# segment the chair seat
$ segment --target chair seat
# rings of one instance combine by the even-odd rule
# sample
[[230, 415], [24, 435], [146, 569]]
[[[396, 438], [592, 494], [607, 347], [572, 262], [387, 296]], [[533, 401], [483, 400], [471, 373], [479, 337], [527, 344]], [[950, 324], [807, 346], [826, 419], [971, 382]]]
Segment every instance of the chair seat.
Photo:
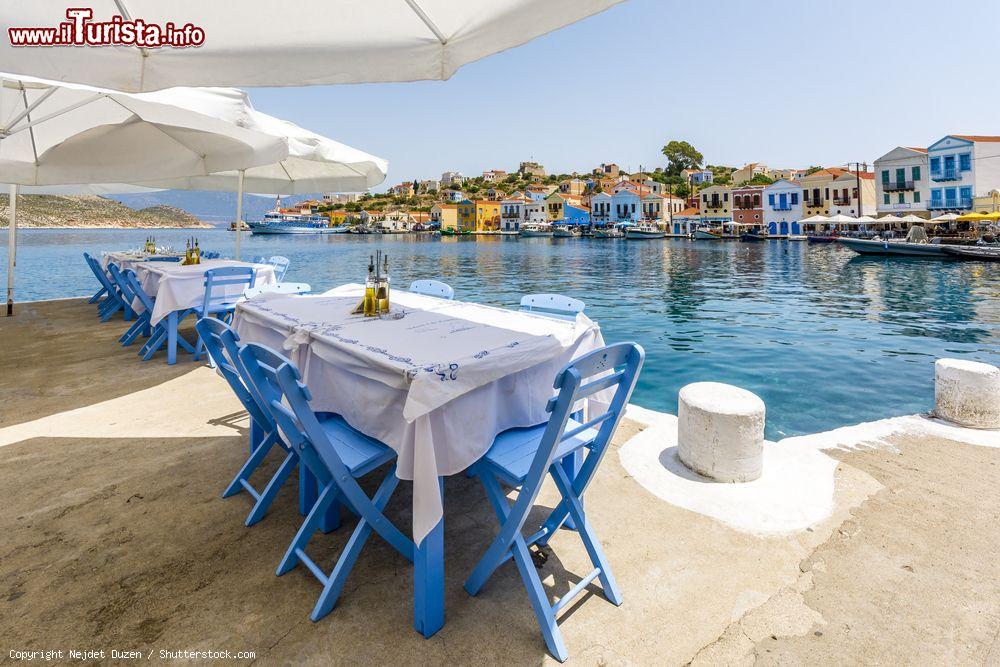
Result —
[[321, 426], [345, 465], [351, 472], [356, 477], [364, 474], [395, 458], [396, 454], [391, 448], [365, 435], [353, 428], [339, 415], [328, 413], [317, 414]]
[[209, 306], [207, 311], [203, 305], [197, 305], [191, 309], [200, 317], [204, 317], [208, 315], [223, 312], [230, 312], [234, 310], [238, 302], [237, 300], [230, 302], [226, 302], [214, 303]]
[[[484, 458], [501, 479], [512, 485], [519, 485], [525, 480], [540, 444], [542, 436], [547, 425], [542, 424], [534, 427], [511, 429], [499, 434]], [[556, 461], [575, 451], [592, 443], [597, 438], [598, 430], [591, 428], [563, 441], [557, 447], [552, 461]], [[573, 419], [568, 419], [565, 431], [570, 431], [580, 426], [580, 422]]]

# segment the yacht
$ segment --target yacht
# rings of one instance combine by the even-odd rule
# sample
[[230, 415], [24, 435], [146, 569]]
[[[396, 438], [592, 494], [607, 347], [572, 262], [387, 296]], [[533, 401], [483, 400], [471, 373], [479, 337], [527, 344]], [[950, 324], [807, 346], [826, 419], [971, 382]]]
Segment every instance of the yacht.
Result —
[[554, 237], [554, 231], [551, 224], [545, 223], [525, 223], [521, 228], [519, 233], [521, 237]]

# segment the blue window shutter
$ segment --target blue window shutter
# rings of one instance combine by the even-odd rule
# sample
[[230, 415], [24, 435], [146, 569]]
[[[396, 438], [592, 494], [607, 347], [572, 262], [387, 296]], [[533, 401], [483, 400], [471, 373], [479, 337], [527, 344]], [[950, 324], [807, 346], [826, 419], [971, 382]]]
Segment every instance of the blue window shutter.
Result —
[[768, 194], [768, 201], [769, 205], [773, 207], [775, 203], [775, 197], [773, 193]]

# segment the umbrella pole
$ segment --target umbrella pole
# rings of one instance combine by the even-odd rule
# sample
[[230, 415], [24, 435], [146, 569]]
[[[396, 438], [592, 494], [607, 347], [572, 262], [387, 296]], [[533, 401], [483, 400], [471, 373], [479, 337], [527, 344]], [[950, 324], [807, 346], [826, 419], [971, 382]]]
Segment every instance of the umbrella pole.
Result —
[[11, 183], [9, 192], [8, 249], [7, 292], [7, 301], [6, 316], [11, 317], [13, 313], [14, 277], [14, 272], [16, 264], [16, 205], [18, 186]]
[[235, 259], [240, 260], [241, 239], [242, 227], [242, 213], [244, 186], [245, 170], [239, 170], [238, 175], [236, 214], [236, 220], [235, 225], [236, 229], [235, 248]]

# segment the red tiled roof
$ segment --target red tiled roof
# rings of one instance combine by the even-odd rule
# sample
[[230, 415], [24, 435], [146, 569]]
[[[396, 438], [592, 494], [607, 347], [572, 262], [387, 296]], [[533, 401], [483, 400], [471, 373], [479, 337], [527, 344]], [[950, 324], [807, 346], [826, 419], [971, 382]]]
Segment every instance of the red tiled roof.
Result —
[[1000, 136], [969, 135], [959, 135], [955, 134], [949, 136], [973, 142], [1000, 142]]

